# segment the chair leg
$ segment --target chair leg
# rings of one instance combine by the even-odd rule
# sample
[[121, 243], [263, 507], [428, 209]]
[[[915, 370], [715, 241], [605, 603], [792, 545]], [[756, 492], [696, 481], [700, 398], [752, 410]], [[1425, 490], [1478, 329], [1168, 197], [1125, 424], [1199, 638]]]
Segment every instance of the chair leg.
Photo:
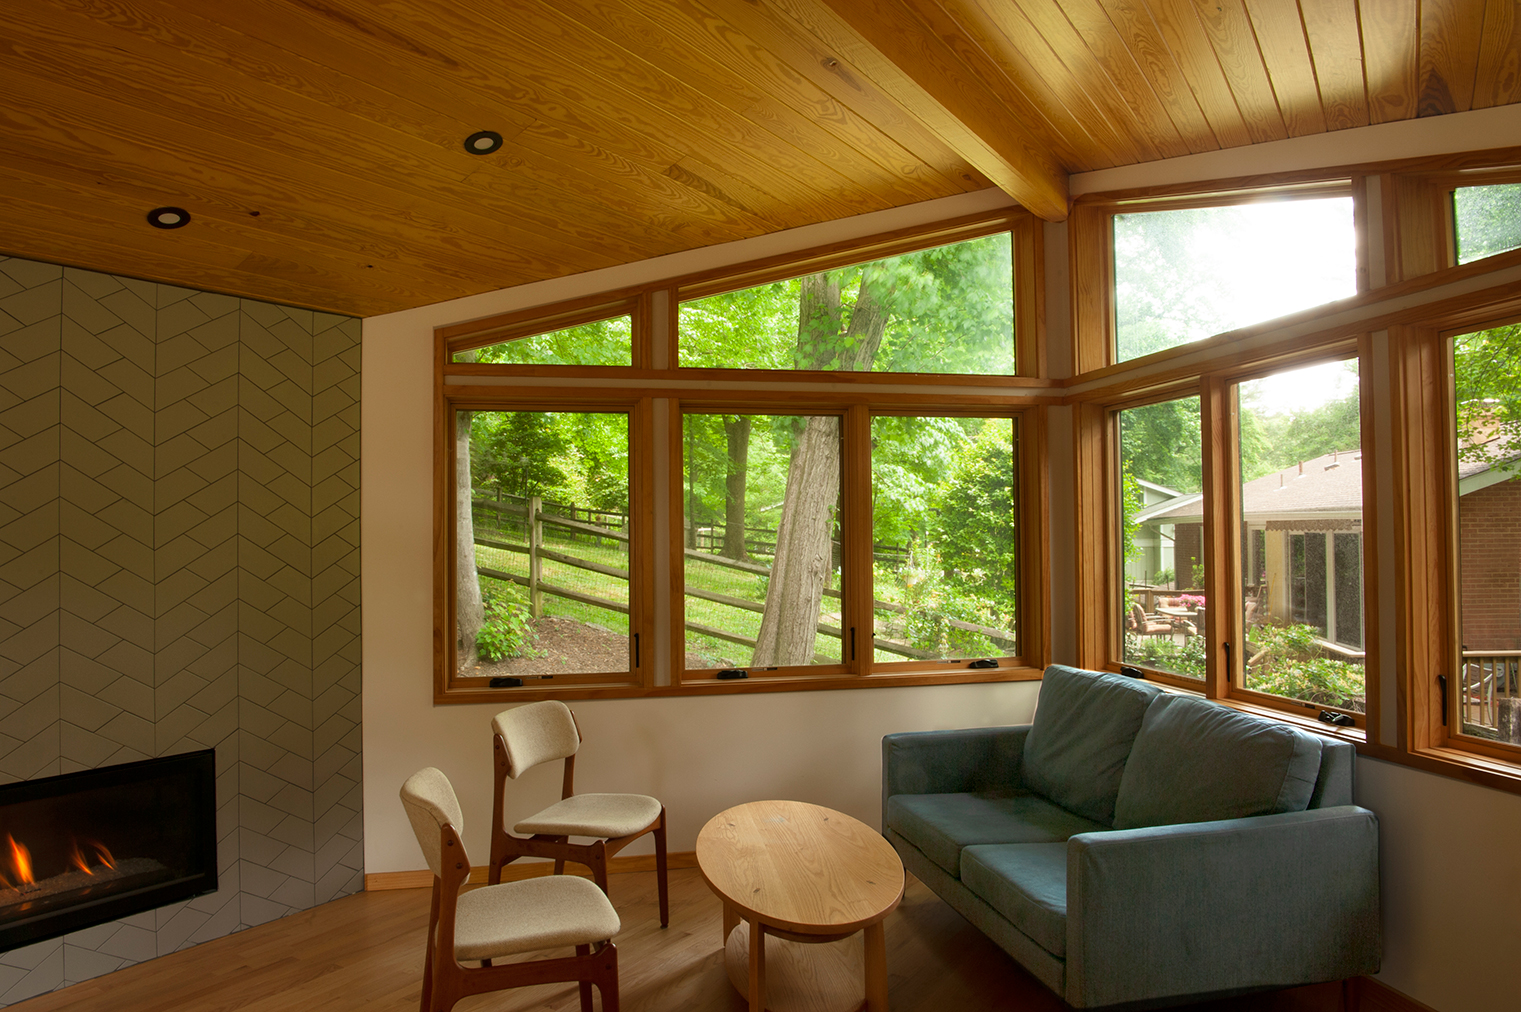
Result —
[[615, 945], [610, 941], [603, 946], [601, 953], [604, 957], [597, 984], [602, 997], [603, 1012], [620, 1012], [620, 1000], [617, 959], [617, 951]]
[[[590, 979], [582, 979], [578, 981], [579, 1000], [581, 1012], [592, 1012], [592, 984]], [[577, 956], [588, 956], [591, 952], [591, 945], [576, 945], [575, 950]]]
[[654, 832], [657, 883], [660, 922], [662, 929], [669, 926], [669, 904], [667, 866], [666, 820], [664, 807], [662, 807], [659, 823]]

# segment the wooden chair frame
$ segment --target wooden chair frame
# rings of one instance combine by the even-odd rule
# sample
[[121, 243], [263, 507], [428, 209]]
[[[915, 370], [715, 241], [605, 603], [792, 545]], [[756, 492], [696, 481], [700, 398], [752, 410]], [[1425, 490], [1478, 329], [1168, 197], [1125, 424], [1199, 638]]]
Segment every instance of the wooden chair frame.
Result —
[[460, 891], [471, 873], [462, 842], [453, 824], [441, 826], [440, 875], [434, 877], [421, 998], [421, 1012], [448, 1012], [462, 997], [517, 987], [548, 983], [576, 981], [579, 986], [580, 1012], [592, 1012], [591, 988], [594, 983], [601, 994], [603, 1012], [619, 1012], [617, 949], [610, 939], [597, 945], [576, 945], [576, 956], [493, 965], [489, 958], [479, 967], [464, 967], [454, 956], [456, 913]]
[[[536, 834], [530, 837], [518, 837], [509, 832], [505, 822], [505, 792], [509, 766], [506, 744], [500, 734], [494, 734], [494, 791], [490, 861], [488, 868], [488, 883], [500, 883], [503, 867], [520, 857], [543, 857], [554, 859], [554, 874], [562, 874], [567, 860], [590, 868], [594, 882], [608, 895], [608, 860], [627, 845], [648, 833], [654, 833], [655, 861], [661, 928], [667, 927], [669, 922], [669, 900], [667, 866], [666, 813], [663, 804], [657, 820], [638, 832], [622, 837], [597, 840], [589, 844], [574, 844], [564, 835]], [[562, 801], [574, 795], [574, 768], [575, 754], [564, 758]], [[578, 741], [584, 740], [572, 713]]]

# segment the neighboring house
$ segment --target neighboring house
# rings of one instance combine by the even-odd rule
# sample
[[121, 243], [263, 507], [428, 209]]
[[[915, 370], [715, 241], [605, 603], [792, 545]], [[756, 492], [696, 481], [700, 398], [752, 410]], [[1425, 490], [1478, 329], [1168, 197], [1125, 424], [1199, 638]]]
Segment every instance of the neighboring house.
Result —
[[[1243, 554], [1251, 581], [1243, 591], [1271, 621], [1314, 625], [1328, 642], [1355, 654], [1363, 651], [1362, 453], [1340, 450], [1255, 479], [1242, 486]], [[1465, 649], [1506, 650], [1521, 647], [1521, 475], [1505, 467], [1514, 458], [1461, 462], [1459, 470], [1461, 613]], [[1172, 540], [1176, 547], [1178, 587], [1198, 585], [1192, 561], [1202, 558], [1202, 496], [1195, 493], [1137, 513], [1136, 543]]]
[[[1138, 527], [1133, 540], [1134, 553], [1126, 560], [1125, 570], [1127, 581], [1131, 583], [1153, 584], [1157, 573], [1175, 569], [1175, 556], [1172, 524], [1166, 525]], [[1137, 516], [1147, 515], [1161, 505], [1175, 500], [1182, 494], [1177, 491], [1143, 479], [1135, 479], [1141, 491], [1142, 507]]]

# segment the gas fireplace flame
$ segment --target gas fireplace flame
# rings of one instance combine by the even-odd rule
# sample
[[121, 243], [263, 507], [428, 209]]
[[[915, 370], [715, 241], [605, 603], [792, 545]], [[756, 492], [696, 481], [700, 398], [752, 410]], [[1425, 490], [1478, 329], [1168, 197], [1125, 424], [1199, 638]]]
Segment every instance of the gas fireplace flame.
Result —
[[11, 854], [11, 867], [20, 885], [24, 886], [34, 882], [32, 871], [31, 855], [26, 847], [14, 840], [13, 836], [6, 834]]
[[81, 852], [77, 839], [72, 844], [69, 861], [72, 866], [89, 875], [94, 874]]
[[108, 869], [115, 870], [116, 866], [116, 860], [109, 850], [102, 844], [96, 841], [89, 841], [91, 847], [95, 852], [97, 859]]

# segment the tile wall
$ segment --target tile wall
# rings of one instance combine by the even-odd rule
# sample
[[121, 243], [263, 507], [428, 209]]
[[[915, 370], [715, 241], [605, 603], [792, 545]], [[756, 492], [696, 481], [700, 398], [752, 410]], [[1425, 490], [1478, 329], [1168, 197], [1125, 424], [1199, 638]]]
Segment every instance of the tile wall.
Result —
[[220, 885], [218, 893], [0, 954], [0, 1006], [347, 895], [362, 888], [360, 769], [359, 435], [360, 320], [0, 256], [0, 783], [210, 747], [217, 749]]

